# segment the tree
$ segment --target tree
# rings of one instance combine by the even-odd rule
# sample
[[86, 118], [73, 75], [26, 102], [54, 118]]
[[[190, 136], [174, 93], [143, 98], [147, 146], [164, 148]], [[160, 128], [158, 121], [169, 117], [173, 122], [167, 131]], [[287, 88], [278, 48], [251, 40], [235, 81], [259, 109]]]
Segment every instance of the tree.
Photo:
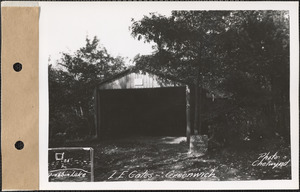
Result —
[[241, 12], [232, 12], [228, 20], [232, 24], [223, 37], [223, 49], [224, 59], [221, 63], [223, 70], [227, 75], [222, 86], [232, 93], [232, 100], [234, 100], [242, 106], [243, 110], [252, 111], [254, 118], [256, 122], [253, 126], [259, 134], [275, 136], [269, 133], [284, 135], [287, 140], [289, 139], [289, 21], [288, 12], [284, 11], [245, 11]]
[[100, 46], [99, 41], [95, 36], [92, 41], [86, 37], [86, 45], [78, 50], [74, 54], [64, 53], [62, 54], [62, 58], [58, 61], [57, 66], [49, 65], [49, 78], [50, 120], [50, 130], [53, 134], [67, 132], [71, 138], [71, 136], [75, 137], [75, 135], [88, 135], [94, 129], [93, 118], [94, 111], [93, 106], [93, 91], [97, 84], [103, 80], [125, 69], [123, 58], [119, 57], [113, 58], [104, 47]]
[[288, 137], [289, 123], [289, 26], [288, 12], [282, 11], [173, 11], [172, 15], [168, 17], [152, 13], [139, 21], [133, 21], [131, 28], [133, 36], [140, 40], [155, 43], [153, 54], [148, 56], [137, 56], [136, 61], [138, 66], [166, 73], [194, 84], [196, 88], [195, 95], [195, 117], [194, 128], [201, 130], [197, 120], [202, 113], [198, 112], [201, 93], [203, 87], [212, 92], [221, 93], [227, 97], [226, 101], [230, 106], [223, 110], [223, 118], [227, 124], [226, 127], [232, 127], [241, 139], [253, 132], [258, 132], [259, 136], [263, 132], [274, 134], [282, 129]]
[[211, 62], [213, 52], [216, 47], [212, 46], [217, 39], [220, 33], [224, 32], [225, 18], [229, 13], [225, 11], [173, 11], [171, 16], [167, 17], [151, 13], [150, 17], [146, 16], [140, 21], [133, 21], [132, 28], [132, 35], [140, 40], [144, 38], [145, 42], [153, 41], [156, 44], [154, 56], [156, 59], [157, 66], [160, 66], [158, 70], [164, 70], [164, 72], [168, 72], [180, 79], [189, 78], [190, 83], [195, 84], [195, 107], [194, 128], [195, 132], [201, 133], [201, 128], [199, 120], [200, 112], [200, 108], [199, 101], [201, 101], [201, 90], [203, 89], [204, 79], [210, 73], [204, 74], [210, 67], [209, 63]]

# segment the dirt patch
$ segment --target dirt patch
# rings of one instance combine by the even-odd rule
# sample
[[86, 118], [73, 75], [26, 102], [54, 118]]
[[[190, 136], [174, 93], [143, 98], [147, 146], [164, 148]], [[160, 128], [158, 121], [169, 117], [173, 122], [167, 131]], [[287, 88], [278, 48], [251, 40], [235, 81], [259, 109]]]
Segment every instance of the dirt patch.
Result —
[[[86, 146], [93, 147], [95, 152], [94, 161], [94, 165], [95, 181], [154, 181], [177, 180], [187, 180], [191, 181], [196, 180], [220, 180], [225, 181], [236, 180], [291, 179], [291, 169], [289, 160], [290, 158], [290, 151], [289, 147], [273, 145], [268, 145], [274, 147], [262, 148], [258, 150], [237, 151], [225, 149], [200, 157], [189, 153], [184, 137], [133, 137], [129, 138], [91, 143], [86, 142], [80, 143], [69, 143], [68, 146]], [[285, 162], [286, 164], [274, 168], [275, 163]], [[262, 165], [258, 165], [260, 161]], [[276, 153], [276, 158], [273, 157]]]

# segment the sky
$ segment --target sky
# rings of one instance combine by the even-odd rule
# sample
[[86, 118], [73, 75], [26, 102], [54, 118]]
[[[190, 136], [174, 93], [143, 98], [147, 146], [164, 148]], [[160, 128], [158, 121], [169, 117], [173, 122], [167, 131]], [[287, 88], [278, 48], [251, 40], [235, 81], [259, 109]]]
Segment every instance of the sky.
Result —
[[112, 56], [121, 56], [128, 59], [125, 60], [126, 64], [132, 64], [131, 60], [138, 54], [144, 55], [152, 52], [152, 45], [148, 43], [134, 39], [131, 35], [129, 28], [132, 24], [131, 19], [140, 20], [145, 15], [149, 15], [150, 12], [156, 12], [168, 16], [170, 15], [172, 10], [239, 10], [276, 9], [284, 7], [282, 3], [274, 3], [267, 6], [263, 3], [251, 2], [235, 2], [231, 3], [225, 2], [178, 2], [174, 3], [166, 2], [39, 2], [40, 7], [40, 53], [41, 61], [48, 63], [49, 55], [51, 59], [51, 63], [55, 64], [56, 61], [61, 58], [61, 52], [73, 53], [77, 50], [85, 45], [85, 40], [87, 36], [92, 39], [96, 35], [100, 40], [100, 44], [105, 47]]
[[73, 3], [69, 4], [63, 3], [57, 4], [43, 3], [41, 4], [40, 25], [40, 35], [42, 36], [44, 44], [43, 45], [46, 55], [50, 56], [52, 64], [61, 58], [61, 52], [73, 53], [81, 47], [85, 46], [85, 39], [87, 36], [92, 39], [96, 35], [100, 40], [100, 44], [105, 47], [112, 56], [121, 56], [126, 58], [126, 64], [132, 64], [131, 61], [137, 54], [149, 54], [153, 51], [151, 44], [132, 38], [129, 28], [131, 25], [131, 19], [139, 20], [145, 15], [147, 15], [151, 12], [157, 12], [166, 15], [170, 15], [172, 9], [156, 7], [138, 6], [135, 4], [125, 4], [105, 3], [92, 4], [86, 3]]

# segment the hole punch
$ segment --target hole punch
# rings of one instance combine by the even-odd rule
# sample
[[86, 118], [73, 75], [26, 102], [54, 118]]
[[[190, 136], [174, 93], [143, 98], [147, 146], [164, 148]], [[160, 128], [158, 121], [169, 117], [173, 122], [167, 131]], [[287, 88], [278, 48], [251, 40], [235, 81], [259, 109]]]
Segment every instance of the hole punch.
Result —
[[17, 72], [20, 72], [22, 69], [22, 64], [20, 63], [16, 63], [13, 65], [13, 69]]
[[15, 148], [19, 150], [22, 150], [24, 147], [24, 143], [21, 141], [17, 141], [15, 144]]

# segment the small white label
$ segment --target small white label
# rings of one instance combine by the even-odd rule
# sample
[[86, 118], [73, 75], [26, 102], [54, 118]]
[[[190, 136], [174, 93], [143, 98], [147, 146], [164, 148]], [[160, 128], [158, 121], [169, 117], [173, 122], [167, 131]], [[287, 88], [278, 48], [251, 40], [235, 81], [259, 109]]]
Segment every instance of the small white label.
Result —
[[143, 79], [141, 78], [137, 78], [136, 80], [135, 78], [134, 85], [137, 86], [143, 86]]
[[58, 160], [63, 160], [64, 158], [64, 153], [55, 153], [55, 159]]

